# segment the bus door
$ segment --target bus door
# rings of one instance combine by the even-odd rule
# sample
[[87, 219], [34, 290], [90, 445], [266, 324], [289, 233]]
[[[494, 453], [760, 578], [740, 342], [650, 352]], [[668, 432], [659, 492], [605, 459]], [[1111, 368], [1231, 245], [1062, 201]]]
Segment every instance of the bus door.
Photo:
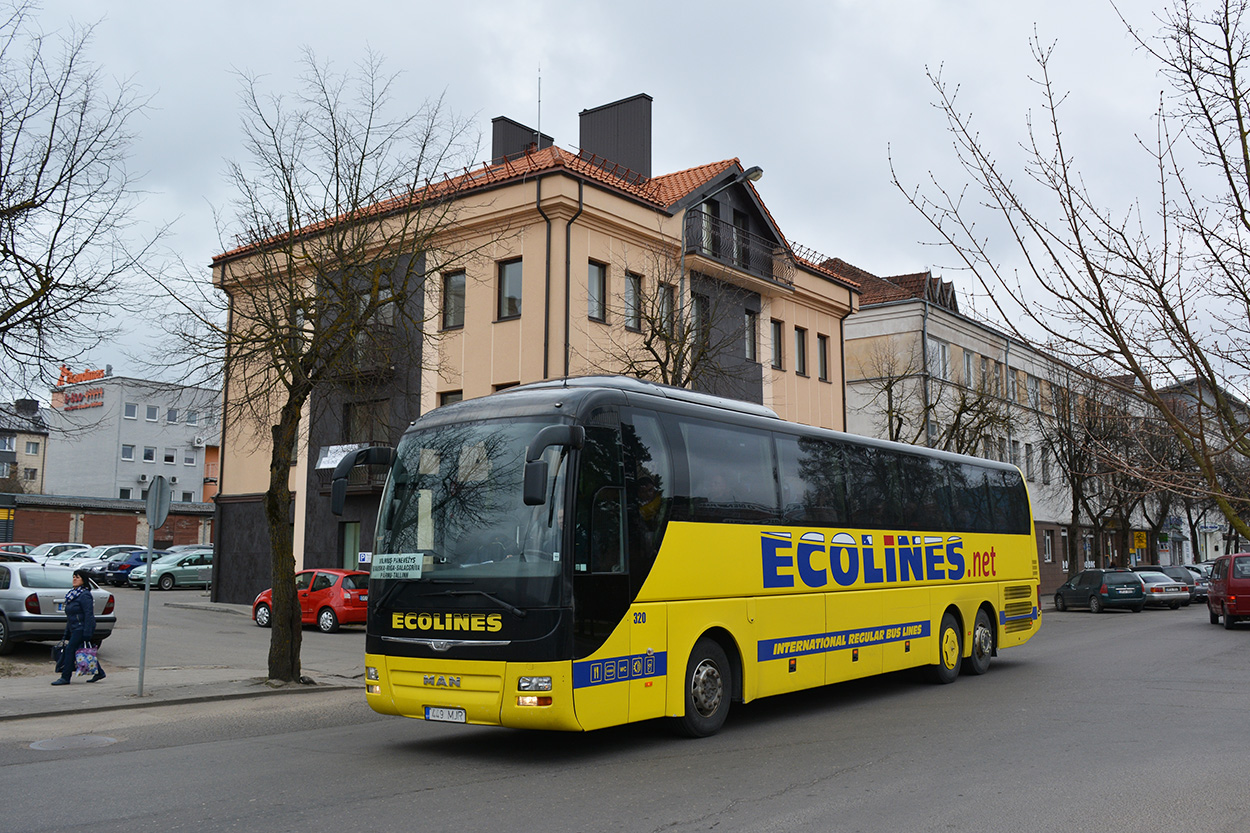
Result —
[[628, 618], [631, 597], [629, 565], [625, 544], [624, 493], [618, 422], [615, 409], [599, 409], [587, 419], [585, 445], [578, 455], [574, 503], [573, 547], [574, 633], [574, 706], [580, 726], [586, 730], [625, 723], [629, 718], [632, 660], [632, 633]]

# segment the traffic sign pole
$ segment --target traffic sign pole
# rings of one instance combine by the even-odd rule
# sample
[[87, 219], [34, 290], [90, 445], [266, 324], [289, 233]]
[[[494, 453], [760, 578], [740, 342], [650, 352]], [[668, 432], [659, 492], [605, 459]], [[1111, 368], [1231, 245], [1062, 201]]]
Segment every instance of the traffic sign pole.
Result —
[[153, 555], [155, 530], [164, 524], [168, 516], [171, 500], [171, 487], [164, 476], [159, 475], [154, 478], [149, 488], [146, 500], [145, 515], [149, 527], [147, 568], [144, 583], [144, 600], [141, 633], [138, 684], [138, 696], [143, 696], [146, 647], [146, 640], [149, 617], [150, 586], [153, 571], [154, 559]]

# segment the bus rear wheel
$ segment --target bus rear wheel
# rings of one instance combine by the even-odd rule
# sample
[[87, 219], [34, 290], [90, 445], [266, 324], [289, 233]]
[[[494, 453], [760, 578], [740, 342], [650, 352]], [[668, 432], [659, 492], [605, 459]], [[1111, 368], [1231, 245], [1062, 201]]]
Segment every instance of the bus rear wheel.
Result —
[[976, 615], [972, 636], [972, 642], [970, 656], [963, 660], [963, 670], [969, 674], [976, 675], [984, 674], [989, 668], [994, 648], [994, 632], [990, 617], [984, 609], [979, 609]]
[[938, 634], [939, 662], [932, 668], [935, 681], [942, 684], [947, 684], [955, 681], [959, 674], [962, 652], [962, 637], [957, 620], [953, 614], [948, 611], [943, 616]]
[[685, 713], [680, 719], [680, 727], [685, 734], [691, 737], [707, 737], [717, 732], [725, 721], [729, 707], [731, 671], [727, 657], [720, 645], [711, 639], [705, 637], [698, 640], [690, 656], [685, 677]]

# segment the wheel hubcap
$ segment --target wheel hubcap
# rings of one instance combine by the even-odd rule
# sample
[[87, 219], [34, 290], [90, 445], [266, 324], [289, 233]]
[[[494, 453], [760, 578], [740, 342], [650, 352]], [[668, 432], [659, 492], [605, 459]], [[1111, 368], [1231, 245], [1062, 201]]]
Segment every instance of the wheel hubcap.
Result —
[[957, 633], [952, 629], [948, 629], [943, 633], [942, 648], [942, 656], [944, 665], [948, 668], [954, 668], [959, 658], [959, 645]]
[[333, 621], [332, 615], [327, 612], [322, 614], [321, 619], [321, 626], [323, 630], [328, 630], [332, 627]]
[[973, 650], [977, 654], [978, 658], [982, 659], [991, 655], [993, 645], [992, 638], [989, 628], [982, 625], [975, 629], [973, 641]]
[[717, 711], [723, 696], [723, 680], [718, 667], [711, 660], [703, 659], [696, 668], [692, 676], [691, 687], [692, 701], [697, 712], [704, 717], [709, 717]]

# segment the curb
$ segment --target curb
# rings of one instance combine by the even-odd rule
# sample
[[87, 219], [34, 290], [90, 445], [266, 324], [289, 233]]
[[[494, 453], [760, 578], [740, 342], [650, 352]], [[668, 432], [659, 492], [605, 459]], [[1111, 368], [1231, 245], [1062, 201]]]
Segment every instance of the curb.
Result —
[[0, 723], [31, 719], [39, 719], [74, 714], [85, 714], [191, 704], [229, 700], [249, 699], [282, 694], [304, 694], [335, 691], [354, 690], [357, 686], [327, 683], [285, 685], [271, 688], [264, 685], [264, 678], [252, 678], [258, 686], [256, 690], [227, 693], [219, 693], [157, 699], [139, 699], [137, 694], [134, 702], [117, 703], [8, 715], [0, 714]]

